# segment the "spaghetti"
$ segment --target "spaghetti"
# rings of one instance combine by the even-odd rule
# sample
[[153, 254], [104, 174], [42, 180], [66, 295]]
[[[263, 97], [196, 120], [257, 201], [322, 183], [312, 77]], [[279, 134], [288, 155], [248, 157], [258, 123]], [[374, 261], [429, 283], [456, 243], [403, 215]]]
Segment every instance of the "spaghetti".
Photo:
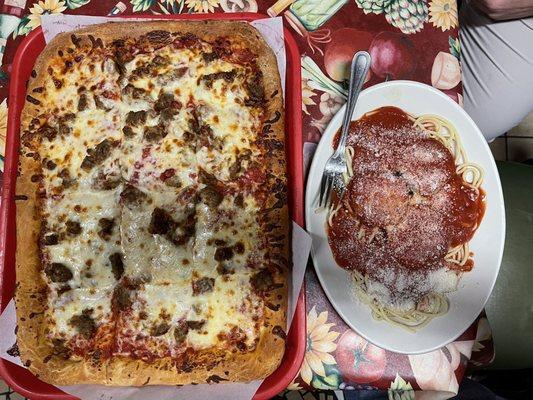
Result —
[[377, 320], [383, 320], [411, 331], [424, 327], [433, 319], [446, 313], [449, 307], [445, 293], [455, 289], [460, 274], [473, 268], [473, 260], [468, 243], [480, 223], [484, 211], [483, 170], [477, 164], [469, 162], [456, 129], [450, 122], [437, 115], [412, 116], [395, 107], [385, 107], [366, 114], [359, 120], [352, 123], [346, 149], [348, 171], [346, 177], [347, 187], [343, 197], [332, 203], [327, 219], [329, 241], [337, 263], [352, 272], [357, 297], [371, 308], [372, 316]]

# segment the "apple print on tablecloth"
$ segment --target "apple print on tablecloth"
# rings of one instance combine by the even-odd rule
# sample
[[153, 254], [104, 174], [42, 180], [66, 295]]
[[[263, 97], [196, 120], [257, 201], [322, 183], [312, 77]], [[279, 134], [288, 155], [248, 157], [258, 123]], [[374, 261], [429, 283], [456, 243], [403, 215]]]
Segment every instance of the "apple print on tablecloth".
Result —
[[417, 66], [416, 55], [414, 45], [407, 35], [395, 32], [381, 32], [375, 37], [370, 46], [369, 51], [372, 58], [372, 62], [371, 69], [377, 76], [385, 80], [390, 80], [407, 79], [411, 77]]
[[[343, 82], [349, 80], [351, 62], [355, 53], [359, 51], [368, 51], [373, 38], [372, 34], [368, 32], [362, 31], [352, 28], [343, 28], [334, 32], [331, 36], [331, 41], [325, 46], [324, 61], [324, 66], [329, 77], [338, 82]], [[366, 83], [371, 77], [370, 70], [365, 81]]]

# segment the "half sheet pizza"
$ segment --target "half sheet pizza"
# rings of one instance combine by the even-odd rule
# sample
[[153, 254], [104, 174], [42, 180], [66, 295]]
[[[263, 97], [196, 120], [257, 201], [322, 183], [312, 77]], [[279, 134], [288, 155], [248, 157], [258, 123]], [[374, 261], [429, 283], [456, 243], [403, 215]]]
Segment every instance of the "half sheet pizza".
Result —
[[40, 55], [30, 81], [21, 121], [20, 173], [17, 186], [17, 277], [16, 300], [18, 323], [18, 343], [23, 363], [42, 380], [58, 385], [89, 383], [120, 385], [177, 384], [249, 380], [266, 377], [278, 366], [285, 348], [289, 226], [287, 208], [283, 103], [279, 75], [272, 51], [254, 28], [242, 22], [158, 22], [111, 23], [93, 26], [57, 36]]

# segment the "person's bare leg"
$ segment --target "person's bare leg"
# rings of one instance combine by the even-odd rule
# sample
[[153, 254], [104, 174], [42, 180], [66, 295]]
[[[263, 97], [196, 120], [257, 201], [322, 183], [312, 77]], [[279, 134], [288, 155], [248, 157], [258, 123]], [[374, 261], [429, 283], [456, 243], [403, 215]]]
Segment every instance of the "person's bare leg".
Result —
[[467, 1], [461, 7], [460, 16], [461, 63], [463, 72], [464, 98], [464, 108], [478, 125], [488, 142], [503, 134], [520, 123], [525, 116], [533, 110], [533, 18], [496, 22], [488, 17]]

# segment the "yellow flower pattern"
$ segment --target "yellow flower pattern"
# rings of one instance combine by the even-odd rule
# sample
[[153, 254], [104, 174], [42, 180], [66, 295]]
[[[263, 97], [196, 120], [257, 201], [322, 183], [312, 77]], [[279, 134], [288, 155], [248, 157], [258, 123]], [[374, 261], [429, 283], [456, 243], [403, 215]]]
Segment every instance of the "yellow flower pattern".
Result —
[[328, 318], [328, 312], [324, 311], [317, 315], [316, 307], [313, 307], [309, 312], [307, 318], [307, 341], [305, 357], [300, 371], [300, 375], [304, 382], [310, 385], [314, 373], [322, 377], [326, 376], [324, 364], [332, 365], [336, 364], [334, 357], [329, 353], [334, 352], [337, 346], [334, 342], [341, 333], [329, 330], [336, 324], [330, 323], [326, 323]]
[[430, 21], [435, 27], [439, 28], [443, 31], [455, 28], [458, 24], [458, 16], [457, 5], [456, 0], [433, 0], [430, 4], [429, 9]]
[[219, 7], [219, 0], [186, 0], [186, 3], [187, 7], [195, 12], [208, 13], [208, 12], [213, 13], [215, 8]]
[[64, 1], [58, 0], [46, 0], [37, 2], [28, 10], [30, 11], [29, 20], [27, 26], [32, 30], [40, 26], [41, 24], [41, 16], [44, 14], [60, 14], [67, 8]]
[[316, 94], [314, 90], [310, 87], [308, 79], [302, 78], [302, 110], [305, 114], [309, 115], [309, 113], [307, 109], [307, 105], [308, 106], [316, 105], [316, 102], [311, 98], [317, 95]]

